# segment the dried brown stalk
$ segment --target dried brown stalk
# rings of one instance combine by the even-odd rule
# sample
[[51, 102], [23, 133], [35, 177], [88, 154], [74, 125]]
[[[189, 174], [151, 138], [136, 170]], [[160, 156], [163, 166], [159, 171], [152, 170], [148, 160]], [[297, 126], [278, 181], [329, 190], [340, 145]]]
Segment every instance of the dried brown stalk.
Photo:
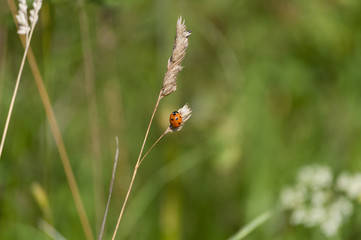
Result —
[[99, 235], [98, 240], [101, 240], [102, 239], [105, 226], [107, 216], [110, 203], [110, 200], [112, 195], [113, 187], [115, 176], [116, 169], [119, 155], [119, 144], [118, 137], [116, 137], [116, 144], [117, 146], [116, 151], [115, 158], [113, 166], [112, 175], [109, 189], [109, 193], [106, 207], [102, 223]]
[[[160, 101], [163, 97], [167, 96], [175, 91], [177, 86], [176, 82], [177, 78], [177, 75], [182, 69], [181, 63], [185, 56], [186, 50], [188, 46], [188, 38], [192, 32], [186, 30], [185, 22], [182, 19], [182, 17], [179, 17], [177, 23], [177, 27], [175, 40], [173, 48], [172, 56], [168, 59], [167, 71], [164, 78], [162, 87], [159, 94], [157, 101], [150, 120], [143, 142], [138, 158], [136, 163], [131, 181], [124, 201], [118, 219], [113, 235], [112, 240], [114, 240], [116, 236], [119, 226], [121, 220], [124, 212], [125, 207], [129, 197], [134, 181], [139, 167], [144, 158], [142, 160], [141, 158], [144, 148], [149, 132], [155, 113], [158, 107]], [[168, 131], [168, 128], [163, 134], [150, 149], [151, 150], [155, 145]], [[150, 152], [148, 151], [145, 156]]]

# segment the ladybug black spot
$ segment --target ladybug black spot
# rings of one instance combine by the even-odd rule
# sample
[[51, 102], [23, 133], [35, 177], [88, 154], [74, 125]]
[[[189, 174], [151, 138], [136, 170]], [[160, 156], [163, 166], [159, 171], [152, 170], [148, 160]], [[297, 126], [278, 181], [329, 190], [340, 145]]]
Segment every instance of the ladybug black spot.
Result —
[[171, 118], [171, 122], [172, 121], [175, 119]]
[[176, 120], [178, 120], [178, 117], [176, 117]]

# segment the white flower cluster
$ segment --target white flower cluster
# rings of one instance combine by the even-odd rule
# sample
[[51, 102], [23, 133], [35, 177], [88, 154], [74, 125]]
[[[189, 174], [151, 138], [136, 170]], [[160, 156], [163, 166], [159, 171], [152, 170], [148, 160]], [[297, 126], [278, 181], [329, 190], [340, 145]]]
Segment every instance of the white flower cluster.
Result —
[[[16, 14], [16, 18], [17, 20], [19, 25], [18, 34], [24, 34], [28, 35], [31, 29], [31, 27], [34, 27], [38, 19], [38, 14], [41, 8], [42, 4], [42, 0], [35, 0], [33, 3], [33, 8], [34, 9], [30, 10], [30, 15], [28, 19], [27, 9], [28, 7], [26, 1], [27, 0], [19, 0], [19, 10], [17, 16]], [[29, 26], [29, 22], [30, 20], [30, 24]]]
[[353, 211], [352, 200], [360, 198], [361, 194], [361, 174], [351, 175], [347, 173], [340, 174], [334, 182], [333, 175], [329, 167], [317, 165], [312, 165], [301, 168], [297, 178], [297, 185], [285, 188], [281, 194], [281, 203], [284, 208], [291, 211], [290, 222], [293, 225], [303, 225], [307, 227], [319, 227], [324, 234], [328, 237], [332, 237], [336, 235], [344, 222], [349, 218]]

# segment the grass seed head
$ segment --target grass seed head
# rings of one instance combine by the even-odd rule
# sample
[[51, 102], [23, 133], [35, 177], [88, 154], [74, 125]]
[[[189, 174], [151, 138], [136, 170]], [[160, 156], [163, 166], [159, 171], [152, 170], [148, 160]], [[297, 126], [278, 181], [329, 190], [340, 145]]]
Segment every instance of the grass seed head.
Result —
[[161, 92], [161, 97], [167, 96], [175, 91], [177, 87], [176, 82], [178, 73], [182, 70], [181, 62], [182, 62], [185, 56], [188, 45], [188, 38], [192, 32], [186, 30], [185, 21], [179, 16], [177, 23], [177, 28], [175, 40], [173, 48], [172, 56], [168, 60], [167, 71], [165, 75]]
[[[36, 26], [35, 25], [38, 19], [38, 14], [41, 8], [42, 4], [42, 0], [35, 0], [33, 3], [33, 8], [30, 12], [30, 16], [28, 18], [28, 14], [27, 11], [28, 7], [26, 1], [27, 0], [19, 0], [19, 8], [18, 13], [16, 16], [16, 18], [18, 22], [19, 27], [18, 32], [18, 34], [23, 35], [27, 35], [30, 31], [32, 26]], [[30, 24], [29, 26], [29, 22], [30, 20]]]

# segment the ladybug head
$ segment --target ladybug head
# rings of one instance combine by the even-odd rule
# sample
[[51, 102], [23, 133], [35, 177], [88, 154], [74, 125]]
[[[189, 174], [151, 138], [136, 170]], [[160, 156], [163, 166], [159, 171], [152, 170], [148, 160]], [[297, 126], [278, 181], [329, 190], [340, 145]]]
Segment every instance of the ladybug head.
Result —
[[171, 115], [174, 115], [179, 114], [177, 113], [179, 112], [175, 111], [171, 113], [173, 114]]

